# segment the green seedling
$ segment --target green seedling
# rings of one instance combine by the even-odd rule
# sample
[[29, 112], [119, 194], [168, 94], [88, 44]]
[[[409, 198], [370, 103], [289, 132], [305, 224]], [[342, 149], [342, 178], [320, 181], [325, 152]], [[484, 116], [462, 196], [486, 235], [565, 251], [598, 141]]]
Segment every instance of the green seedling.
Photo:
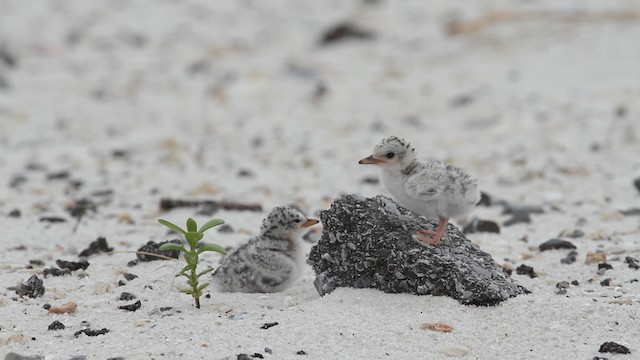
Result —
[[213, 219], [208, 221], [198, 230], [196, 221], [190, 217], [186, 222], [187, 229], [185, 230], [170, 222], [162, 219], [157, 219], [161, 224], [182, 234], [185, 238], [189, 246], [188, 250], [184, 246], [172, 243], [167, 243], [159, 247], [160, 251], [172, 250], [176, 250], [181, 252], [187, 264], [175, 277], [185, 276], [190, 287], [181, 291], [192, 296], [195, 301], [196, 308], [200, 308], [200, 299], [202, 292], [210, 283], [199, 283], [198, 279], [202, 276], [214, 270], [214, 268], [209, 268], [203, 271], [199, 272], [197, 270], [199, 255], [207, 251], [212, 251], [225, 254], [225, 250], [220, 246], [216, 244], [202, 244], [198, 246], [199, 242], [203, 237], [206, 230], [225, 223], [220, 219]]

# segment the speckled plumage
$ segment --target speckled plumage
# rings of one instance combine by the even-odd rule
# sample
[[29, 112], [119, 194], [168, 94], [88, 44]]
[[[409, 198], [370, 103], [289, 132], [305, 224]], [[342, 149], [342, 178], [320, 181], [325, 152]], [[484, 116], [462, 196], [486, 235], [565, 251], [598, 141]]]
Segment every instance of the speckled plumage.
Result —
[[360, 161], [361, 164], [372, 164], [379, 165], [381, 182], [384, 187], [401, 205], [414, 212], [429, 218], [436, 218], [446, 225], [449, 218], [463, 216], [471, 211], [480, 198], [477, 181], [457, 167], [435, 160], [421, 162], [417, 160], [415, 150], [407, 140], [392, 136], [382, 140], [375, 148], [372, 155]]
[[281, 206], [273, 208], [263, 222], [260, 230], [260, 234], [228, 253], [214, 273], [212, 284], [218, 291], [223, 292], [269, 293], [282, 291], [295, 282], [301, 274], [306, 260], [300, 238], [303, 228], [317, 223], [317, 220], [307, 220], [303, 214], [290, 207]]

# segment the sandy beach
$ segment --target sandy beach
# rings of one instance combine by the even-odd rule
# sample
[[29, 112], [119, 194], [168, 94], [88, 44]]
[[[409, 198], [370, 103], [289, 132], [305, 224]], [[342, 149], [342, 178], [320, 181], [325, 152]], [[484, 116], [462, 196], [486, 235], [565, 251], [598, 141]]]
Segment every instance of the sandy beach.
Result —
[[[494, 359], [640, 359], [640, 270], [634, 267], [640, 257], [640, 48], [640, 1], [584, 2], [522, 1], [399, 2], [385, 1], [124, 1], [96, 2], [1, 0], [0, 11], [0, 227], [0, 356], [11, 353], [47, 359]], [[321, 298], [314, 286], [315, 272], [308, 265], [300, 281], [282, 293], [248, 294], [206, 292], [199, 310], [181, 290], [185, 282], [172, 276], [184, 266], [180, 260], [130, 263], [144, 243], [174, 239], [156, 220], [160, 217], [182, 225], [189, 216], [201, 223], [215, 216], [230, 226], [208, 232], [204, 240], [232, 248], [254, 236], [270, 207], [294, 204], [312, 218], [343, 194], [384, 195], [375, 169], [357, 164], [382, 139], [393, 134], [410, 140], [422, 158], [440, 159], [466, 170], [492, 200], [491, 206], [479, 206], [466, 218], [452, 221], [461, 227], [473, 218], [496, 222], [500, 233], [474, 232], [466, 236], [512, 273], [513, 279], [531, 291], [492, 307], [465, 306], [448, 297], [390, 294], [372, 289], [339, 288]], [[58, 260], [79, 261], [79, 253], [102, 236], [115, 253], [90, 256], [88, 268], [61, 276], [43, 276]], [[160, 210], [161, 199], [202, 200], [260, 206], [260, 211], [194, 207]], [[34, 298], [16, 295], [16, 288], [34, 275], [44, 281], [45, 294]], [[504, 204], [536, 207], [529, 221], [511, 223]], [[557, 237], [575, 245], [572, 263], [570, 249], [540, 250], [538, 246]], [[72, 314], [50, 314], [44, 305], [61, 306], [71, 300], [78, 306]], [[625, 346], [631, 354], [599, 352], [606, 341]], [[315, 226], [305, 243], [307, 253], [320, 236], [321, 226]], [[218, 266], [221, 255], [205, 252], [202, 266]], [[70, 210], [83, 199], [90, 204], [78, 218]], [[431, 322], [448, 324], [451, 333], [424, 328]], [[142, 306], [134, 312], [118, 308], [139, 300]], [[533, 268], [532, 277], [514, 271], [522, 264]], [[54, 320], [64, 324], [64, 330], [47, 330]], [[95, 337], [77, 331], [108, 329]], [[135, 300], [119, 300], [123, 291], [135, 295]]]

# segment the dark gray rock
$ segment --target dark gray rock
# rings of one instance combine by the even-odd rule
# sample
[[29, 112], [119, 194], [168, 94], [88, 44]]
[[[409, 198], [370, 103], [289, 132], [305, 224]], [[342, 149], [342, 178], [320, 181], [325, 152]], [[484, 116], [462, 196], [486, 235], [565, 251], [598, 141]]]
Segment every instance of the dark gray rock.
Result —
[[462, 230], [463, 234], [467, 234], [481, 232], [500, 233], [500, 229], [499, 225], [495, 222], [490, 220], [485, 220], [479, 219], [474, 217], [471, 221], [464, 226]]
[[609, 353], [626, 354], [630, 354], [631, 352], [626, 346], [613, 342], [605, 342], [600, 346], [599, 351], [601, 353]]
[[569, 241], [561, 239], [555, 238], [544, 242], [543, 243], [539, 245], [539, 249], [541, 252], [550, 250], [559, 249], [576, 249], [575, 245]]
[[504, 203], [502, 215], [510, 215], [512, 216], [503, 223], [504, 226], [509, 226], [520, 223], [530, 223], [532, 220], [530, 214], [539, 214], [544, 213], [544, 209], [540, 206], [536, 205], [525, 205]]
[[434, 231], [438, 222], [428, 220], [403, 208], [389, 198], [382, 196], [367, 198], [356, 195], [348, 195], [335, 200], [330, 209], [321, 212], [320, 217], [323, 227], [322, 239], [312, 248], [308, 262], [314, 269], [317, 275], [314, 285], [322, 296], [338, 287], [373, 288], [390, 293], [408, 293], [423, 295], [449, 296], [464, 304], [481, 305], [495, 305], [519, 294], [525, 294], [530, 292], [511, 279], [489, 254], [482, 251], [465, 237], [455, 226], [449, 224], [441, 245], [433, 246], [422, 243], [411, 237], [420, 226]]
[[42, 296], [45, 292], [45, 288], [42, 280], [35, 275], [32, 275], [25, 284], [20, 284], [16, 290], [15, 289], [16, 294], [22, 297], [26, 296], [30, 298], [36, 298]]

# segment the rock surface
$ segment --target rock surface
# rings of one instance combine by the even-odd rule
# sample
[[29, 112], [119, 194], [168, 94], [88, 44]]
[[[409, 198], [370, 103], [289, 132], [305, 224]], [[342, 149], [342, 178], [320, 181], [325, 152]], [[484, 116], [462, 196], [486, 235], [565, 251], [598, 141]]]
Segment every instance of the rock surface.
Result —
[[374, 288], [390, 293], [402, 292], [423, 295], [449, 296], [464, 304], [481, 305], [495, 305], [516, 295], [530, 293], [527, 289], [513, 281], [492, 258], [469, 240], [453, 225], [448, 225], [442, 244], [436, 247], [418, 242], [412, 236], [420, 226], [434, 231], [438, 222], [428, 220], [403, 208], [389, 198], [382, 196], [367, 198], [356, 195], [348, 195], [335, 200], [330, 209], [321, 212], [320, 217], [323, 227], [322, 239], [312, 248], [308, 262], [314, 269], [317, 276], [315, 284], [318, 291], [322, 296], [338, 287]]

